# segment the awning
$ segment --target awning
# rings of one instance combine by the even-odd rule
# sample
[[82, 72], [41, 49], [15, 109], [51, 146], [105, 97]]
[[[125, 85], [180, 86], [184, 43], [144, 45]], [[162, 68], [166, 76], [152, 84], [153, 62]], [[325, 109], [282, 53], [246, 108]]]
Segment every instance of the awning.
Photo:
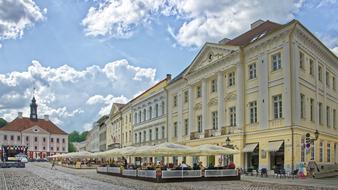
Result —
[[253, 152], [256, 147], [257, 147], [258, 143], [254, 143], [250, 144], [246, 144], [242, 151], [243, 152]]
[[284, 142], [285, 141], [271, 141], [273, 142], [269, 142], [268, 146], [265, 150], [265, 151], [274, 152], [279, 150], [281, 146]]

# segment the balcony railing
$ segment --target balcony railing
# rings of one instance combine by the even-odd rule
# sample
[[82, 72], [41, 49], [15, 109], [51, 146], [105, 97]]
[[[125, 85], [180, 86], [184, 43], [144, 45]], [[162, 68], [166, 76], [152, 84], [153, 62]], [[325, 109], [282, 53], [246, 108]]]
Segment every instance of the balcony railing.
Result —
[[200, 137], [200, 133], [198, 132], [191, 132], [190, 136], [190, 140], [193, 140], [201, 138]]
[[221, 135], [226, 135], [235, 133], [234, 132], [234, 130], [236, 126], [224, 126], [226, 127], [222, 127], [221, 130]]

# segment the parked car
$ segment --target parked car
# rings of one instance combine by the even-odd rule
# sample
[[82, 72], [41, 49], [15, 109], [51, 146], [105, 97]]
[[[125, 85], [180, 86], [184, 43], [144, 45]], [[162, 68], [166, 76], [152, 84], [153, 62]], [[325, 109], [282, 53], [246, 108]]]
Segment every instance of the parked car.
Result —
[[28, 161], [29, 160], [25, 157], [22, 157], [20, 161], [24, 163], [27, 163]]

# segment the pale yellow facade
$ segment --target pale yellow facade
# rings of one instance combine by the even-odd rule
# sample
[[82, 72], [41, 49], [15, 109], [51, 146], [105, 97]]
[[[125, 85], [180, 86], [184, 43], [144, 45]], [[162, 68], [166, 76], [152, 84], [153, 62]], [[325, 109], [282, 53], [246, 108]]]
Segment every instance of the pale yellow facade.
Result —
[[133, 144], [132, 127], [132, 113], [131, 106], [132, 102], [128, 102], [121, 110], [122, 114], [122, 118], [121, 123], [122, 124], [121, 129], [121, 133], [122, 140], [121, 142], [123, 147], [131, 146]]
[[123, 139], [122, 138], [122, 122], [123, 122], [121, 109], [124, 107], [124, 104], [117, 103], [113, 103], [111, 111], [109, 115], [109, 117], [106, 121], [106, 128], [107, 126], [106, 133], [106, 149], [108, 150], [116, 148], [121, 148], [122, 146]]
[[[277, 167], [283, 167], [288, 170], [295, 169], [300, 162], [306, 162], [313, 159], [320, 163], [333, 163], [338, 161], [337, 154], [338, 135], [337, 122], [337, 90], [338, 58], [329, 50], [302, 25], [297, 21], [292, 21], [267, 34], [263, 33], [253, 39], [246, 45], [233, 45], [206, 43], [188, 68], [177, 77], [167, 86], [168, 100], [168, 141], [193, 146], [204, 144], [213, 144], [224, 145], [226, 138], [230, 137], [231, 143], [241, 152], [232, 158], [238, 168], [264, 168], [273, 169]], [[198, 157], [206, 165], [212, 164], [221, 165], [230, 159], [224, 156], [208, 157]], [[319, 131], [319, 137], [309, 149], [305, 149], [305, 134], [310, 133], [313, 140], [316, 129]], [[187, 160], [190, 164], [197, 159], [188, 157]]]

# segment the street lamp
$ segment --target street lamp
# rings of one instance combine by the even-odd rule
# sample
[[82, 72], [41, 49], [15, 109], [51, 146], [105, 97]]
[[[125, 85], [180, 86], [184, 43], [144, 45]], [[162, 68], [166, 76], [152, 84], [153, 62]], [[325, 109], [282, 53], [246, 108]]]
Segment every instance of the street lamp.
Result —
[[314, 134], [315, 134], [315, 140], [317, 140], [319, 136], [319, 131], [317, 129]]
[[227, 137], [225, 143], [226, 143], [226, 147], [230, 147], [230, 143], [231, 141], [229, 137]]

